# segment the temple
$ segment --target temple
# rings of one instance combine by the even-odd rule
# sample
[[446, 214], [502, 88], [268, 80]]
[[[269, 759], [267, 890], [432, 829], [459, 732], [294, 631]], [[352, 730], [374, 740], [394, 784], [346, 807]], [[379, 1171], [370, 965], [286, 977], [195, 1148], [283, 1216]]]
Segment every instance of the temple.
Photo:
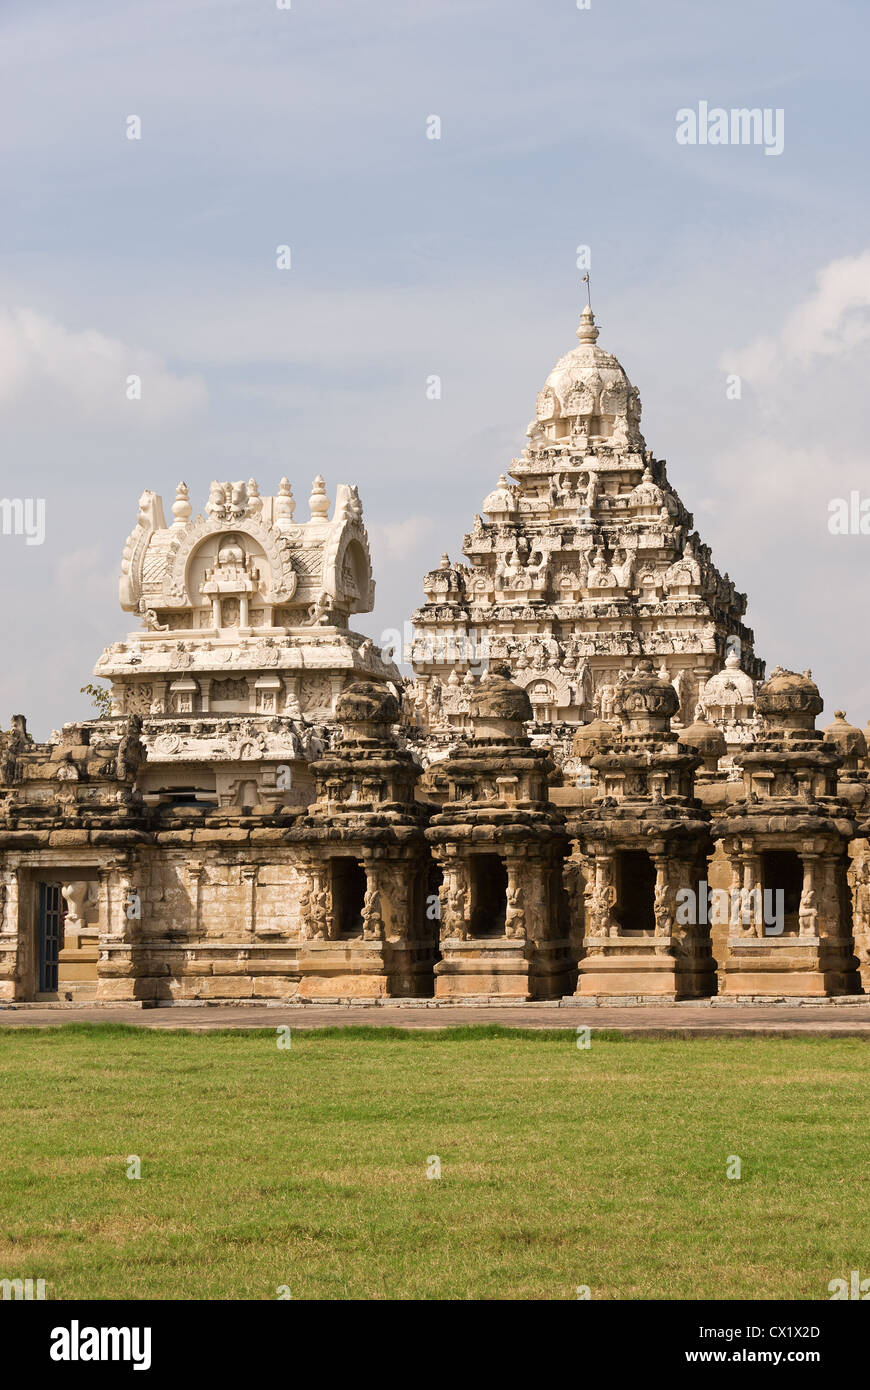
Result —
[[598, 346], [599, 328], [585, 309], [573, 347], [546, 378], [523, 451], [487, 497], [463, 543], [464, 562], [443, 561], [425, 575], [406, 677], [353, 623], [374, 606], [371, 554], [357, 487], [314, 479], [303, 522], [287, 478], [267, 497], [255, 482], [213, 482], [200, 515], [180, 482], [167, 521], [161, 497], [145, 491], [121, 560], [120, 603], [139, 625], [97, 659], [104, 709], [34, 742], [20, 713], [0, 735], [0, 1005], [204, 1001], [557, 1000], [580, 1007], [606, 1000], [850, 998], [870, 992], [870, 767], [866, 734], [839, 711], [825, 730], [815, 726], [824, 704], [811, 673], [774, 669], [767, 679], [745, 622], [746, 599], [716, 567], [687, 510], [640, 434], [640, 397], [616, 358]]
[[743, 623], [747, 598], [715, 568], [708, 548], [693, 529], [693, 519], [668, 480], [665, 463], [648, 451], [640, 431], [641, 399], [616, 358], [598, 346], [599, 330], [588, 307], [576, 332], [580, 344], [558, 361], [539, 392], [525, 450], [499, 479], [462, 543], [468, 563], [451, 563], [447, 555], [424, 579], [425, 604], [414, 614], [415, 638], [409, 654], [417, 679], [409, 695], [417, 724], [429, 734], [449, 733], [467, 726], [470, 679], [486, 659], [509, 662], [514, 678], [529, 694], [535, 723], [565, 749], [576, 725], [612, 717], [619, 679], [647, 657], [679, 693], [675, 722], [690, 725], [697, 705], [706, 703], [708, 683], [731, 653], [749, 685], [764, 672], [753, 652], [753, 634]]
[[370, 641], [350, 629], [350, 618], [374, 607], [374, 586], [368, 541], [356, 486], [339, 485], [332, 517], [324, 480], [319, 475], [313, 482], [307, 522], [296, 521], [292, 486], [283, 477], [275, 497], [261, 496], [256, 481], [212, 484], [204, 514], [194, 518], [186, 484], [179, 484], [169, 527], [165, 523], [162, 499], [148, 490], [140, 497], [137, 524], [123, 548], [120, 606], [140, 618], [141, 628], [102, 652], [93, 674], [110, 682], [112, 714], [145, 719], [142, 741], [146, 756], [139, 788], [148, 803], [188, 800], [224, 806], [261, 803], [307, 805], [314, 784], [308, 772], [311, 751], [324, 748], [342, 690], [356, 680], [399, 681], [399, 672]]

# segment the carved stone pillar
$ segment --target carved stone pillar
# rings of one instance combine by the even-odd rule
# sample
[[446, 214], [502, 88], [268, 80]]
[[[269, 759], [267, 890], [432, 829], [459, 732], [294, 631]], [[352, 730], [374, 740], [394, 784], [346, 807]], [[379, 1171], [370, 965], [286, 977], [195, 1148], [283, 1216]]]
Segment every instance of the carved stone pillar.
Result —
[[737, 914], [737, 933], [752, 936], [760, 936], [764, 935], [762, 877], [760, 856], [754, 852], [744, 850], [741, 854], [742, 881]]
[[655, 925], [654, 936], [670, 942], [675, 928], [675, 902], [670, 880], [670, 865], [666, 856], [656, 855], [653, 859], [656, 875], [654, 890], [654, 919]]
[[115, 942], [132, 941], [139, 933], [141, 922], [141, 900], [136, 890], [136, 885], [129, 865], [115, 863], [99, 869], [98, 903], [101, 940]]
[[385, 929], [381, 897], [381, 876], [375, 861], [367, 859], [364, 864], [367, 884], [364, 899], [363, 914], [363, 939], [371, 941], [384, 941]]
[[191, 906], [191, 934], [198, 938], [201, 934], [201, 918], [202, 888], [205, 871], [204, 863], [200, 860], [189, 860], [185, 865], [185, 871], [187, 878], [187, 888]]
[[329, 887], [326, 867], [315, 863], [305, 867], [302, 871], [307, 881], [303, 889], [300, 904], [300, 935], [307, 940], [326, 940], [334, 937], [336, 933], [333, 927]]
[[249, 934], [253, 934], [256, 929], [256, 893], [258, 874], [258, 865], [242, 865], [240, 874], [244, 897], [244, 930]]
[[137, 947], [141, 939], [142, 905], [131, 863], [127, 859], [106, 864], [98, 871], [99, 949], [97, 999], [136, 999], [152, 992], [153, 981], [140, 981], [142, 951]]
[[819, 862], [819, 855], [803, 853], [801, 859], [803, 870], [803, 880], [798, 917], [799, 921], [799, 937], [804, 940], [818, 938], [818, 907], [816, 897], [816, 873]]
[[11, 1001], [18, 997], [17, 985], [20, 977], [19, 960], [21, 938], [19, 922], [19, 908], [20, 904], [18, 874], [16, 870], [4, 870], [0, 876], [0, 999]]
[[441, 905], [441, 939], [467, 939], [469, 935], [471, 908], [471, 890], [468, 866], [463, 860], [453, 860], [444, 865], [444, 876], [440, 891]]
[[596, 851], [594, 858], [594, 871], [591, 884], [587, 886], [586, 916], [587, 920], [587, 937], [604, 938], [618, 935], [618, 926], [614, 914], [617, 893], [614, 881], [614, 866], [612, 856]]
[[522, 862], [508, 857], [506, 864], [508, 875], [506, 902], [505, 936], [509, 939], [525, 939], [527, 933], [526, 892], [530, 886], [524, 881], [529, 877]]

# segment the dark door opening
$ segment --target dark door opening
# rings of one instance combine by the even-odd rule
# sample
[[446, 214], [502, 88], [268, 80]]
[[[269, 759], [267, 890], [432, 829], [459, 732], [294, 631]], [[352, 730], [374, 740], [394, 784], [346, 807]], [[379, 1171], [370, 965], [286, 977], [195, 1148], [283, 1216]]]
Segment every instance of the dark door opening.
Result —
[[781, 891], [783, 895], [781, 902], [784, 918], [784, 931], [798, 931], [798, 915], [803, 886], [803, 865], [799, 854], [795, 851], [785, 851], [766, 851], [762, 853], [762, 881], [766, 899], [764, 906], [766, 915], [776, 921], [780, 906], [780, 901], [773, 895]]
[[505, 864], [497, 854], [474, 855], [470, 860], [472, 883], [472, 918], [471, 927], [473, 936], [499, 936], [504, 934], [506, 921], [508, 876]]
[[336, 858], [332, 866], [332, 892], [334, 921], [340, 936], [351, 937], [361, 936], [363, 929], [363, 912], [367, 882], [367, 876], [361, 864], [353, 858]]
[[656, 876], [655, 868], [649, 855], [644, 851], [623, 851], [617, 855], [617, 900], [614, 912], [620, 931], [628, 932], [639, 931], [653, 932], [655, 928], [654, 899]]
[[58, 963], [62, 940], [65, 909], [59, 884], [41, 882], [39, 886], [39, 993], [55, 993], [58, 988]]

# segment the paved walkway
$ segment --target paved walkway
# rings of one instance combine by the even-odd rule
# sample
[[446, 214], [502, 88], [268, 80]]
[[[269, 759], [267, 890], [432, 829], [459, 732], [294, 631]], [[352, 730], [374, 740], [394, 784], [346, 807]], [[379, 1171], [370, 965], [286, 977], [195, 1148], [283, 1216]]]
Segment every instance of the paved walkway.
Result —
[[353, 1005], [189, 1006], [144, 1009], [134, 1006], [102, 1006], [0, 1008], [0, 1027], [43, 1027], [75, 1022], [128, 1023], [148, 1029], [209, 1031], [216, 1029], [272, 1029], [284, 1023], [296, 1029], [359, 1025], [428, 1029], [484, 1023], [535, 1029], [574, 1029], [579, 1026], [620, 1031], [626, 1035], [691, 1036], [855, 1036], [870, 1039], [870, 1002], [865, 1004], [761, 1005], [651, 1005], [639, 1007], [587, 1007], [566, 1005], [438, 1006], [389, 1004], [377, 1007]]

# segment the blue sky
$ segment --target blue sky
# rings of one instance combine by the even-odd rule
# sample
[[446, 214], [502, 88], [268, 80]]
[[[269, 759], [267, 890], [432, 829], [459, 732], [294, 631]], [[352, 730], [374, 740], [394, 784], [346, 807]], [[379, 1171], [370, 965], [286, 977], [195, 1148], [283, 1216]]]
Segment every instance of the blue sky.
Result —
[[[4, 496], [46, 498], [46, 543], [0, 535], [0, 577], [6, 598], [0, 720], [24, 711], [36, 735], [90, 710], [80, 691], [103, 645], [130, 630], [115, 590], [121, 551], [144, 486], [171, 497], [183, 477], [199, 510], [212, 477], [256, 477], [265, 493], [286, 473], [304, 502], [313, 476], [358, 483], [373, 544], [379, 603], [363, 630], [400, 627], [422, 598], [420, 579], [446, 548], [454, 556], [484, 496], [521, 448], [537, 391], [556, 359], [571, 347], [582, 301], [575, 247], [591, 247], [593, 300], [604, 346], [617, 354], [642, 394], [646, 442], [661, 457], [718, 563], [749, 596], [748, 617], [767, 665], [811, 666], [827, 703], [863, 725], [870, 716], [866, 583], [870, 537], [829, 535], [827, 502], [854, 489], [870, 497], [864, 405], [870, 358], [870, 242], [867, 183], [866, 7], [858, 3], [615, 3], [593, 0], [587, 11], [566, 0], [348, 4], [234, 0], [27, 4], [0, 2], [0, 146], [4, 211], [0, 233], [0, 410]], [[675, 112], [702, 102], [784, 110], [784, 152], [772, 158], [759, 147], [678, 146]], [[131, 372], [143, 375], [143, 400], [127, 402], [123, 383]], [[725, 376], [742, 375], [742, 399], [726, 400]], [[292, 246], [292, 270], [276, 269], [275, 247]], [[442, 400], [426, 400], [426, 378], [442, 377]], [[127, 116], [141, 117], [142, 140], [125, 138]], [[426, 139], [427, 116], [440, 116], [442, 139]]]

